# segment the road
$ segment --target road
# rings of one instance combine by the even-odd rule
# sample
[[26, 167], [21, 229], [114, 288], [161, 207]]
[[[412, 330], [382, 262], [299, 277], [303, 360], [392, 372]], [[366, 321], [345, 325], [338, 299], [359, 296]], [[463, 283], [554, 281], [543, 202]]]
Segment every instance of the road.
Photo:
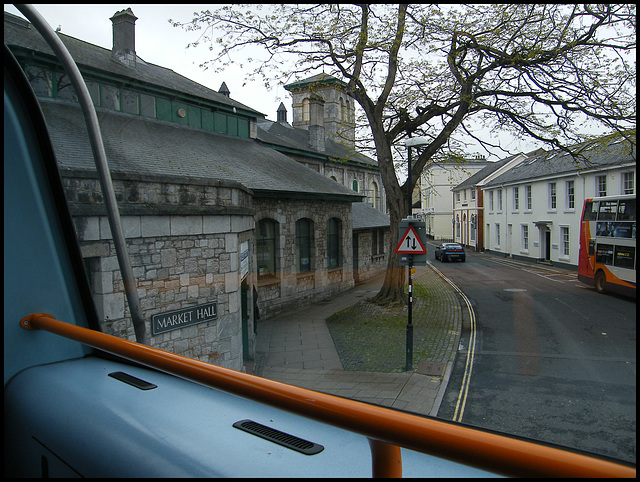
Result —
[[442, 263], [429, 256], [429, 261], [463, 292], [473, 308], [475, 319], [465, 321], [456, 360], [438, 417], [570, 447], [636, 463], [636, 300], [610, 295], [599, 295], [591, 288], [577, 281], [575, 270], [509, 259], [492, 254], [467, 252], [467, 262]]

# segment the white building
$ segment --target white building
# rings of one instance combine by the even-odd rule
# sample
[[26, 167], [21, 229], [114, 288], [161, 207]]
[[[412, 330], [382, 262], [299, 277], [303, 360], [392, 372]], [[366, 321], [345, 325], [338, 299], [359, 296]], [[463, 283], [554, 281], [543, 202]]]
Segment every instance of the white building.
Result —
[[485, 250], [510, 256], [550, 262], [577, 267], [578, 261], [580, 219], [585, 198], [596, 196], [624, 194], [636, 194], [636, 162], [635, 132], [633, 132], [634, 146], [619, 136], [608, 136], [579, 146], [585, 159], [576, 160], [563, 151], [551, 151], [525, 160], [484, 185], [484, 222], [483, 237]]
[[453, 235], [453, 222], [454, 216], [452, 198], [452, 189], [465, 180], [492, 163], [480, 155], [473, 158], [462, 161], [439, 162], [426, 167], [421, 174], [418, 183], [420, 195], [420, 206], [418, 210], [414, 203], [413, 215], [425, 220], [427, 236], [433, 239], [451, 239]]
[[484, 250], [484, 203], [482, 187], [489, 182], [532, 155], [544, 152], [543, 149], [530, 154], [520, 153], [490, 164], [485, 167], [458, 185], [453, 190], [454, 222], [454, 241], [478, 251]]

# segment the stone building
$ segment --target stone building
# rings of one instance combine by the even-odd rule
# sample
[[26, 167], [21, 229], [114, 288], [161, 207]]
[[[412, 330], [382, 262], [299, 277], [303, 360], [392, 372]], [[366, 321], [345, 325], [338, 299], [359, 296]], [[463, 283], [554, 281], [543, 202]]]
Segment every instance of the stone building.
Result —
[[[79, 66], [96, 107], [140, 299], [152, 346], [239, 370], [255, 354], [255, 333], [260, 319], [296, 305], [321, 299], [354, 286], [354, 220], [352, 206], [366, 196], [282, 153], [284, 149], [260, 140], [259, 126], [265, 115], [231, 99], [225, 84], [218, 93], [165, 68], [145, 62], [135, 50], [135, 16], [129, 8], [113, 15], [113, 49], [109, 50], [57, 33]], [[76, 228], [103, 331], [125, 338], [135, 339], [84, 121], [73, 87], [48, 45], [27, 21], [5, 12], [4, 40], [18, 60], [39, 99], [47, 123]], [[372, 227], [357, 223], [359, 231], [381, 230], [377, 220]]]
[[346, 139], [340, 133], [345, 129], [352, 136], [355, 131], [353, 99], [344, 93], [344, 83], [330, 76], [322, 74], [284, 87], [293, 92], [293, 121], [288, 123], [286, 107], [281, 103], [277, 111], [277, 122], [259, 118], [257, 125], [257, 138], [264, 144], [290, 157], [305, 166], [346, 187], [366, 196], [363, 203], [354, 203], [352, 211], [353, 221], [353, 272], [356, 281], [363, 281], [379, 273], [386, 268], [390, 249], [389, 220], [386, 210], [386, 200], [377, 161], [356, 152], [353, 138]]

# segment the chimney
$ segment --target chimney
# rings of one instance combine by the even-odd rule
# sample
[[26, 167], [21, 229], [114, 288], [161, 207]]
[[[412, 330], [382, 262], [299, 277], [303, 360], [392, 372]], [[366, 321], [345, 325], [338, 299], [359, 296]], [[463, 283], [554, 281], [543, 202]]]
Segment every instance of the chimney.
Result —
[[287, 123], [287, 111], [283, 103], [281, 102], [277, 110], [277, 122], [280, 123]]
[[225, 82], [223, 82], [219, 89], [218, 93], [219, 93], [227, 97], [230, 97], [230, 92]]
[[130, 7], [126, 9], [115, 13], [111, 19], [113, 26], [113, 40], [112, 57], [129, 67], [136, 67], [135, 37], [135, 22], [137, 18], [133, 13]]
[[318, 96], [312, 96], [309, 100], [309, 124], [308, 128], [309, 132], [309, 139], [310, 147], [318, 151], [323, 152], [325, 151], [325, 138], [324, 115], [324, 100]]

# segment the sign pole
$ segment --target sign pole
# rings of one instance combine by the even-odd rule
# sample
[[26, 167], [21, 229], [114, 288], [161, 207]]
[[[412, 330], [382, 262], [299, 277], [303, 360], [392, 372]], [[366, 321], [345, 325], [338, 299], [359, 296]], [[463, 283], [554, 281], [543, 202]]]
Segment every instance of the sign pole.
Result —
[[413, 335], [412, 312], [412, 277], [413, 255], [409, 255], [408, 258], [409, 265], [408, 266], [408, 321], [406, 329], [406, 362], [405, 371], [412, 371], [413, 367]]

